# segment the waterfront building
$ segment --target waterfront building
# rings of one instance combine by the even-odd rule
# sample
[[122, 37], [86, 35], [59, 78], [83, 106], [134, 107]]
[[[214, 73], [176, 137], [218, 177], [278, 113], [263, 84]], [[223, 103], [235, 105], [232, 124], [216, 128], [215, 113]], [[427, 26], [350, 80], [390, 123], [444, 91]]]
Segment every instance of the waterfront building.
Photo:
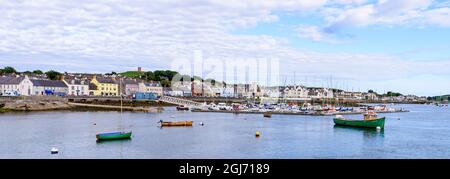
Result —
[[364, 93], [363, 96], [364, 99], [367, 100], [371, 101], [375, 101], [379, 100], [379, 98], [376, 93]]
[[[130, 96], [137, 93], [138, 92], [140, 92], [139, 84], [136, 79], [123, 79], [122, 84], [122, 88], [121, 86], [122, 92], [122, 94], [124, 94], [128, 96]], [[143, 90], [142, 92], [144, 92]]]
[[77, 96], [84, 96], [89, 95], [89, 82], [86, 80], [79, 79], [74, 77], [64, 76], [63, 75], [62, 80], [68, 87], [68, 94], [66, 95]]
[[142, 82], [138, 84], [139, 92], [151, 92], [157, 94], [158, 96], [162, 96], [163, 94], [163, 89], [162, 85], [158, 82]]
[[23, 81], [22, 79], [19, 85], [20, 91], [20, 95], [27, 96], [36, 95], [33, 92], [33, 83], [31, 81], [29, 76], [27, 75], [25, 75], [23, 79]]
[[273, 98], [278, 98], [282, 97], [282, 91], [281, 91], [279, 86], [274, 86], [270, 87], [264, 87], [262, 88], [263, 94], [262, 96], [264, 97]]
[[363, 98], [363, 93], [361, 92], [352, 92], [352, 98], [356, 100], [362, 100]]
[[51, 80], [31, 79], [28, 78], [24, 80], [23, 79], [22, 83], [24, 86], [27, 95], [53, 95], [64, 96], [68, 94], [68, 87], [63, 81]]
[[[91, 81], [92, 84], [96, 86], [96, 87], [91, 88], [90, 91], [90, 93], [96, 96], [118, 96], [119, 92], [119, 85], [117, 81], [116, 81], [114, 77], [102, 77], [94, 76], [92, 80]], [[92, 89], [97, 89], [95, 90], [91, 90]]]
[[95, 96], [96, 93], [100, 93], [98, 91], [98, 87], [93, 83], [89, 83], [89, 95], [91, 96]]
[[330, 98], [334, 98], [333, 89], [327, 88], [312, 87], [308, 87], [308, 97], [309, 97], [313, 99], [320, 99], [325, 98], [329, 99]]
[[4, 77], [0, 77], [0, 96], [16, 96], [21, 95], [20, 84], [23, 81], [24, 77], [14, 76], [2, 76]]
[[233, 97], [235, 96], [234, 89], [235, 88], [231, 87], [227, 86], [229, 87], [224, 87], [222, 92], [220, 96], [221, 97]]
[[[182, 96], [192, 96], [192, 92], [191, 87], [192, 89], [192, 83], [190, 82], [178, 81], [173, 83], [172, 83], [171, 87], [171, 91], [180, 91], [182, 92]], [[170, 91], [169, 93], [171, 93]]]
[[168, 96], [181, 97], [184, 95], [183, 91], [179, 90], [173, 90], [173, 89], [169, 87], [166, 87], [162, 90], [164, 91], [163, 94]]
[[308, 91], [306, 87], [302, 86], [287, 86], [283, 88], [282, 89], [282, 90], [284, 98], [291, 99], [304, 99], [308, 98]]

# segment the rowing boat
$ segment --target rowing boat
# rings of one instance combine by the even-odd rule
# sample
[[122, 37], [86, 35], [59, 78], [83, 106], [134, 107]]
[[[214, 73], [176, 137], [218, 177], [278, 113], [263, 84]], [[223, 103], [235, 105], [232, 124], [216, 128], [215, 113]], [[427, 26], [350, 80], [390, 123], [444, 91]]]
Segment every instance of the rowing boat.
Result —
[[98, 141], [105, 140], [113, 140], [130, 139], [132, 134], [132, 132], [131, 131], [129, 132], [114, 132], [100, 133], [96, 135], [96, 137]]
[[193, 125], [193, 121], [187, 121], [171, 122], [162, 122], [164, 121], [160, 122], [162, 127], [169, 127], [184, 126], [191, 126]]

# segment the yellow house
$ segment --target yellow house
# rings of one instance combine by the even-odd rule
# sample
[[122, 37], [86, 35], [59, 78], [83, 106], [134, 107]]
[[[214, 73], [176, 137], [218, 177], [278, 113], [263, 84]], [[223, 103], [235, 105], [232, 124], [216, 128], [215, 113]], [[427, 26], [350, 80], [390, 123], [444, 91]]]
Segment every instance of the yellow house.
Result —
[[115, 79], [113, 78], [100, 77], [94, 76], [92, 80], [91, 81], [90, 90], [90, 94], [96, 96], [118, 96], [119, 94], [119, 86]]

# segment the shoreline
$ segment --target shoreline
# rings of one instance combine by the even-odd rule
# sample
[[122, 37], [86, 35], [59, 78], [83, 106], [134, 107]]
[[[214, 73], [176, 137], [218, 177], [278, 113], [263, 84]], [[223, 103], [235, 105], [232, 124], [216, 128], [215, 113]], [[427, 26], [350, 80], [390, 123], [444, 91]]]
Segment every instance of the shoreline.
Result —
[[[314, 112], [316, 113], [299, 112], [295, 112], [277, 111], [270, 111], [271, 114], [276, 115], [299, 115], [318, 116], [324, 116], [343, 115], [354, 115], [363, 114], [366, 112], [344, 112], [324, 113], [320, 113]], [[263, 114], [266, 112], [258, 111], [235, 111], [217, 110], [192, 110], [192, 112], [197, 112], [216, 113], [224, 113], [243, 114]], [[396, 110], [394, 111], [376, 111], [374, 112], [381, 113], [396, 113], [411, 112], [408, 110]]]

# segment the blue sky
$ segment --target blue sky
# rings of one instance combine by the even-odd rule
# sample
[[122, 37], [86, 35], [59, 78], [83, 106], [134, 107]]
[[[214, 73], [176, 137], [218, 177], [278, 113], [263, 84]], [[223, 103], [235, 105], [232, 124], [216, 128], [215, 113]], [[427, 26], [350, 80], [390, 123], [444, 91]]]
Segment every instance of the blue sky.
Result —
[[[315, 86], [330, 86], [330, 76], [333, 80], [333, 87], [361, 90], [374, 89], [380, 92], [391, 90], [407, 94], [428, 95], [446, 94], [450, 93], [450, 43], [450, 2], [445, 0], [292, 0], [281, 1], [271, 0], [249, 0], [245, 1], [233, 0], [180, 0], [162, 1], [123, 0], [90, 2], [86, 0], [76, 1], [39, 0], [29, 1], [0, 0], [0, 66], [12, 66], [20, 70], [32, 70], [37, 69], [76, 72], [104, 72], [133, 70], [140, 66], [147, 70], [168, 69], [178, 68], [184, 59], [193, 60], [195, 51], [200, 51], [203, 57], [217, 59], [226, 66], [233, 66], [240, 62], [245, 65], [252, 64], [251, 59], [272, 58], [280, 59], [279, 74], [280, 81]], [[206, 69], [210, 75], [220, 73], [210, 69]], [[223, 77], [231, 74], [225, 74], [216, 78], [231, 79]], [[247, 73], [238, 71], [238, 76]]]

